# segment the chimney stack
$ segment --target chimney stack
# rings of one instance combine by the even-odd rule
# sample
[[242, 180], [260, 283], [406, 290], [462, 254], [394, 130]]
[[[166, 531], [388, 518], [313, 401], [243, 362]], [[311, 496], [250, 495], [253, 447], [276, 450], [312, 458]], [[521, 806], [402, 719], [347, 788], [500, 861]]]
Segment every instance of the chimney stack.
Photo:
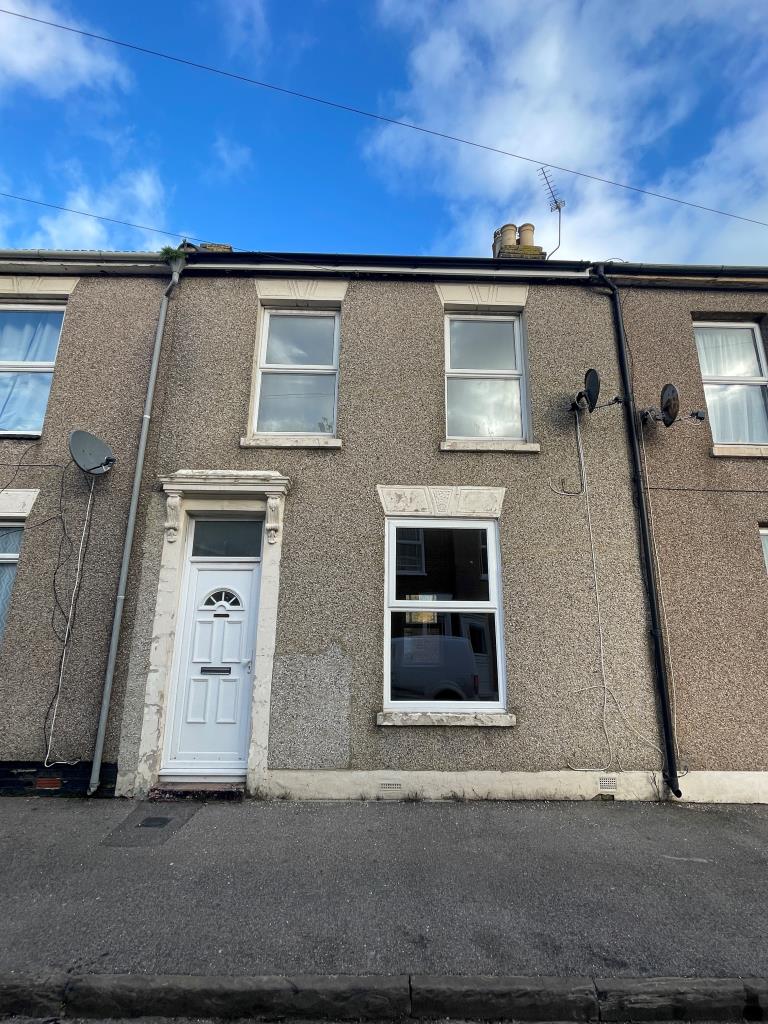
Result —
[[515, 224], [505, 224], [494, 232], [492, 252], [495, 259], [545, 259], [546, 255], [540, 246], [534, 245], [534, 225], [530, 223], [524, 223], [518, 230]]

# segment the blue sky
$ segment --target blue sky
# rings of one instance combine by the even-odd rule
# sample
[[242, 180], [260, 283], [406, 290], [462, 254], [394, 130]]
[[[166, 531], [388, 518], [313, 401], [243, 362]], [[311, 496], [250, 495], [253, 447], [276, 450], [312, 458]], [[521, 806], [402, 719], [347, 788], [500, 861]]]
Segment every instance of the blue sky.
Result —
[[[107, 4], [93, 0], [4, 0], [0, 5], [77, 26], [537, 157], [768, 221], [768, 16], [754, 0], [644, 0], [634, 3], [605, 0], [345, 0], [192, 0], [184, 6], [153, 3]], [[0, 15], [0, 189], [251, 249], [468, 255], [488, 255], [493, 228], [507, 221], [534, 221], [539, 242], [551, 250], [556, 227], [533, 165], [458, 146]], [[768, 263], [768, 228], [739, 223], [558, 173], [553, 174], [565, 201], [563, 257], [728, 263]], [[0, 246], [83, 248], [157, 248], [168, 239], [0, 199]]]

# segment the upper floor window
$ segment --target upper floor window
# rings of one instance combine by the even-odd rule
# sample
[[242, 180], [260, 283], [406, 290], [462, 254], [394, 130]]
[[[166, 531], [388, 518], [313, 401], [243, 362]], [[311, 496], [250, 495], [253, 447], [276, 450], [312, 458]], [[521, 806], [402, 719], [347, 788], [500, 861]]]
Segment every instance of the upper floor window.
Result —
[[0, 640], [2, 639], [18, 563], [22, 534], [22, 529], [16, 522], [0, 523]]
[[42, 430], [64, 314], [61, 308], [4, 306], [0, 310], [0, 434], [23, 435], [39, 435]]
[[766, 565], [766, 569], [768, 572], [768, 527], [764, 527], [766, 528], [761, 528], [760, 533], [762, 544], [763, 553]]
[[759, 327], [755, 324], [710, 322], [695, 324], [694, 331], [714, 443], [727, 444], [768, 444], [768, 366]]
[[446, 318], [446, 414], [448, 438], [522, 440], [526, 432], [525, 376], [523, 366], [520, 320], [518, 316], [483, 316], [451, 315]]
[[391, 519], [388, 523], [385, 708], [403, 711], [491, 711], [504, 709], [497, 528], [495, 522], [458, 519], [402, 520]]
[[266, 310], [260, 349], [258, 390], [256, 404], [256, 432], [270, 434], [335, 435], [339, 334], [339, 314], [335, 312]]

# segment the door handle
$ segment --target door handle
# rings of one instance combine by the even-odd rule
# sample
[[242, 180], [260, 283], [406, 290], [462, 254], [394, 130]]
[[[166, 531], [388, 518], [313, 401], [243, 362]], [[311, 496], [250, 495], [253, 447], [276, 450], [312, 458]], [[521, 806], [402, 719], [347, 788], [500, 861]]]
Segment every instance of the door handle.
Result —
[[253, 653], [251, 653], [245, 663], [246, 668], [246, 672], [249, 673], [252, 671]]

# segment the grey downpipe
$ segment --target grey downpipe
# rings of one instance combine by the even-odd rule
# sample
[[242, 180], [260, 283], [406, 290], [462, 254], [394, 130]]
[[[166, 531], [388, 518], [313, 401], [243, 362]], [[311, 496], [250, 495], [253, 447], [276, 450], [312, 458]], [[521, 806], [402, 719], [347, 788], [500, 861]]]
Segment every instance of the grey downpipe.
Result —
[[91, 774], [87, 793], [90, 797], [99, 788], [102, 762], [118, 648], [119, 644], [129, 568], [135, 532], [136, 517], [140, 494], [146, 448], [169, 299], [177, 285], [184, 266], [184, 259], [178, 258], [172, 260], [170, 264], [172, 275], [161, 301], [146, 392], [129, 509], [123, 548], [119, 582], [111, 633], [107, 665], [104, 682], [98, 727], [94, 750]]
[[643, 479], [638, 424], [619, 289], [606, 275], [603, 263], [595, 267], [597, 277], [610, 289], [620, 374], [624, 399], [623, 403], [627, 432], [629, 437], [633, 479], [636, 492], [643, 568], [646, 580], [651, 619], [651, 637], [665, 761], [662, 777], [672, 793], [678, 798], [682, 796], [680, 788], [669, 693], [670, 689], [663, 643], [663, 634], [656, 577], [652, 552], [650, 523]]

